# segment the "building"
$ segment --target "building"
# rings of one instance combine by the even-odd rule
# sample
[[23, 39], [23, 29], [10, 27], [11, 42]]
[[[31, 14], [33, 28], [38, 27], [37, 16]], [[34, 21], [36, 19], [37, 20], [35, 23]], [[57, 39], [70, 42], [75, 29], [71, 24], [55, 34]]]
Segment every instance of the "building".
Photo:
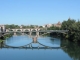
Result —
[[59, 22], [56, 24], [54, 24], [54, 27], [61, 27], [61, 23]]
[[0, 32], [5, 32], [6, 29], [4, 25], [0, 25]]
[[45, 26], [41, 26], [44, 28], [45, 28]]
[[46, 27], [48, 28], [54, 25], [52, 24], [47, 24], [43, 26], [45, 28]]
[[48, 28], [52, 26], [57, 27], [61, 27], [61, 25], [60, 20], [58, 23], [54, 24], [47, 24], [42, 27], [45, 28], [47, 27]]
[[20, 28], [22, 29], [23, 26], [21, 24]]

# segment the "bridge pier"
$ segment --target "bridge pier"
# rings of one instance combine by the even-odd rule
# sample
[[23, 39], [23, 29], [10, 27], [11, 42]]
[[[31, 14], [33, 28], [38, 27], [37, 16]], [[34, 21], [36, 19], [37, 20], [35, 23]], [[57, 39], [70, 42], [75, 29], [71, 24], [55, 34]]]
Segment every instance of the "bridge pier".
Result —
[[37, 37], [33, 37], [33, 43], [37, 43]]
[[16, 32], [14, 32], [14, 35], [16, 35]]
[[31, 36], [32, 32], [30, 31], [29, 35]]
[[36, 35], [39, 36], [39, 32], [36, 32]]
[[24, 32], [21, 34], [24, 35]]

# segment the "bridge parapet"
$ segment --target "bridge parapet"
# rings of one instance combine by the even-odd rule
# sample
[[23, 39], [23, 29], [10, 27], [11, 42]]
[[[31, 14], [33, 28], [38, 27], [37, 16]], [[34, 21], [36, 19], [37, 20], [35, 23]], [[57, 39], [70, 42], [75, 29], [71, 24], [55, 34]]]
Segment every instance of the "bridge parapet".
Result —
[[68, 32], [70, 30], [46, 30], [34, 29], [6, 29], [6, 32]]

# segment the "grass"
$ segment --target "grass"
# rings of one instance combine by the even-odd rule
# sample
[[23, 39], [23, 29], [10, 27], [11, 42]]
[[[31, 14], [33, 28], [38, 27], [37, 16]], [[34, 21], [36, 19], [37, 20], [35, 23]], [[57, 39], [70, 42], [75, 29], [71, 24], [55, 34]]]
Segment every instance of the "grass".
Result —
[[5, 40], [1, 40], [0, 38], [0, 43], [4, 41]]

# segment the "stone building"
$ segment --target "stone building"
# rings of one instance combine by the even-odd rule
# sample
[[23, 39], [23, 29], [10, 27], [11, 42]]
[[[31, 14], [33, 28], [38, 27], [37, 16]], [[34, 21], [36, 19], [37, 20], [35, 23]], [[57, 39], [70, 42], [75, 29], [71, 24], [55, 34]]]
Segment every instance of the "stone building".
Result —
[[56, 24], [53, 25], [56, 27], [61, 27], [61, 25], [60, 21]]
[[4, 25], [0, 25], [0, 32], [5, 32], [5, 30], [6, 30]]
[[54, 24], [47, 24], [42, 27], [48, 27], [48, 28], [52, 26]]
[[52, 26], [57, 27], [61, 27], [61, 25], [60, 20], [58, 23], [54, 24], [47, 24], [42, 27], [46, 28], [47, 27], [48, 28]]

